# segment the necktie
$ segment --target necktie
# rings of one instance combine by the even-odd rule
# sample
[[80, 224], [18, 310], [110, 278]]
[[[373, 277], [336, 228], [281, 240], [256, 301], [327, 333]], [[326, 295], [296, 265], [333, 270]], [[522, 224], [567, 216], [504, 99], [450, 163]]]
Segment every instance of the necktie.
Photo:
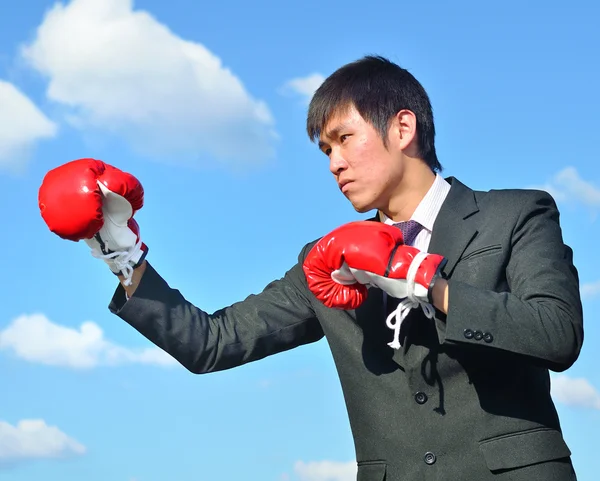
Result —
[[401, 229], [404, 239], [404, 244], [412, 246], [417, 236], [420, 232], [423, 226], [416, 221], [412, 220], [408, 220], [410, 221], [400, 222], [393, 225]]
[[[423, 226], [416, 221], [412, 220], [392, 224], [398, 228], [402, 231], [405, 245], [412, 245], [420, 231], [422, 230]], [[388, 300], [387, 295], [384, 291], [384, 302], [386, 305], [386, 312], [389, 314], [396, 309], [399, 301], [398, 299], [394, 299]]]
[[[388, 344], [397, 350], [401, 345], [399, 337], [400, 333], [400, 328], [404, 317], [408, 314], [407, 309], [400, 309], [400, 299], [393, 298], [389, 298], [384, 291], [384, 300], [385, 310], [387, 314], [387, 318], [386, 322], [387, 326], [395, 331], [394, 341]], [[412, 246], [417, 236], [424, 227], [416, 221], [412, 220], [402, 222], [395, 223], [394, 226], [399, 228], [402, 232], [404, 240], [404, 244]], [[408, 309], [413, 308], [412, 304]], [[408, 300], [403, 301], [408, 303]]]

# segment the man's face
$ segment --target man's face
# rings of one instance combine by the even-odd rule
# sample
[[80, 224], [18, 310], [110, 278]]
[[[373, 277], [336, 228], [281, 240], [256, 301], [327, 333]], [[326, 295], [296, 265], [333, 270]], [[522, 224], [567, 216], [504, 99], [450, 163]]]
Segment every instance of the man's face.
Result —
[[[388, 135], [388, 144], [387, 149], [375, 128], [362, 117], [353, 106], [333, 116], [325, 126], [320, 137], [319, 148], [329, 157], [330, 168], [340, 189], [356, 210], [361, 213], [374, 209], [387, 209], [393, 190], [398, 187], [403, 172], [402, 152], [398, 147], [393, 135]], [[392, 121], [390, 132], [394, 129]]]

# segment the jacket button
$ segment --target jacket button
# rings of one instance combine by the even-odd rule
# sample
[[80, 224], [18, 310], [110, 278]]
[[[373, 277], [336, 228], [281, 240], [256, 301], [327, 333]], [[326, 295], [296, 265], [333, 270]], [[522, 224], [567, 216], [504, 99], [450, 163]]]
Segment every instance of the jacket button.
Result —
[[481, 331], [477, 330], [474, 334], [474, 339], [478, 341], [479, 341], [483, 339], [483, 333]]
[[436, 462], [436, 457], [434, 453], [430, 452], [427, 452], [424, 457], [425, 464], [432, 465]]
[[493, 335], [490, 333], [484, 333], [483, 340], [487, 343], [491, 343], [493, 340]]
[[464, 332], [464, 337], [467, 339], [472, 339], [474, 335], [473, 331], [470, 329], [465, 329]]
[[426, 403], [428, 399], [427, 395], [423, 392], [417, 392], [414, 397], [416, 402], [421, 405]]

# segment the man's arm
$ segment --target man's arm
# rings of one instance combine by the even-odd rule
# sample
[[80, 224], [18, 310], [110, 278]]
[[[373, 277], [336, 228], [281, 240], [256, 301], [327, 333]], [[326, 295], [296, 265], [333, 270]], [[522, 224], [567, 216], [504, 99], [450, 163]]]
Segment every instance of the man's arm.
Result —
[[119, 284], [109, 305], [110, 311], [122, 318], [152, 342], [164, 350], [192, 372], [200, 373], [226, 369], [304, 344], [316, 341], [324, 335], [307, 296], [306, 282], [300, 266], [296, 265], [281, 279], [273, 282], [261, 293], [212, 314], [208, 314], [185, 299], [178, 290], [171, 288], [145, 259], [149, 249], [141, 239], [140, 230], [134, 215], [143, 206], [144, 190], [139, 180], [132, 175], [99, 160], [84, 158], [62, 164], [46, 174], [39, 189], [38, 200], [41, 214], [49, 229], [60, 237], [74, 241], [84, 240], [92, 250], [91, 254], [107, 263], [111, 271], [119, 276]]
[[[565, 371], [577, 360], [583, 341], [583, 317], [577, 272], [573, 264], [572, 250], [563, 243], [557, 206], [550, 195], [541, 192], [534, 195], [524, 196], [521, 214], [512, 234], [512, 250], [506, 269], [510, 292], [494, 292], [450, 278], [444, 287], [442, 283], [437, 294], [436, 307], [447, 313], [445, 321], [436, 323], [441, 342], [449, 344], [493, 348], [524, 356], [533, 362], [555, 371]], [[485, 336], [475, 335], [477, 330]]]
[[191, 303], [177, 289], [171, 288], [147, 261], [134, 271], [131, 285], [119, 284], [109, 305], [110, 311], [120, 317], [153, 343], [168, 353], [192, 373], [207, 373], [231, 368], [250, 362], [321, 339], [324, 335], [307, 295], [306, 282], [300, 266], [296, 265], [280, 279], [272, 282], [259, 294], [249, 296], [244, 300], [210, 314]]

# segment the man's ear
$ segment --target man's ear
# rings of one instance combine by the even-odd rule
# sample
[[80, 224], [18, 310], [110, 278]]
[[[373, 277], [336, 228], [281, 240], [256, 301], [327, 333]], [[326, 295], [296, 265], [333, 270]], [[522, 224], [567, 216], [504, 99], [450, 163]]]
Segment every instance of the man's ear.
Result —
[[416, 139], [417, 135], [417, 125], [415, 113], [407, 109], [403, 109], [396, 114], [392, 120], [391, 125], [392, 130], [390, 133], [399, 144], [399, 148], [402, 150], [407, 150]]

